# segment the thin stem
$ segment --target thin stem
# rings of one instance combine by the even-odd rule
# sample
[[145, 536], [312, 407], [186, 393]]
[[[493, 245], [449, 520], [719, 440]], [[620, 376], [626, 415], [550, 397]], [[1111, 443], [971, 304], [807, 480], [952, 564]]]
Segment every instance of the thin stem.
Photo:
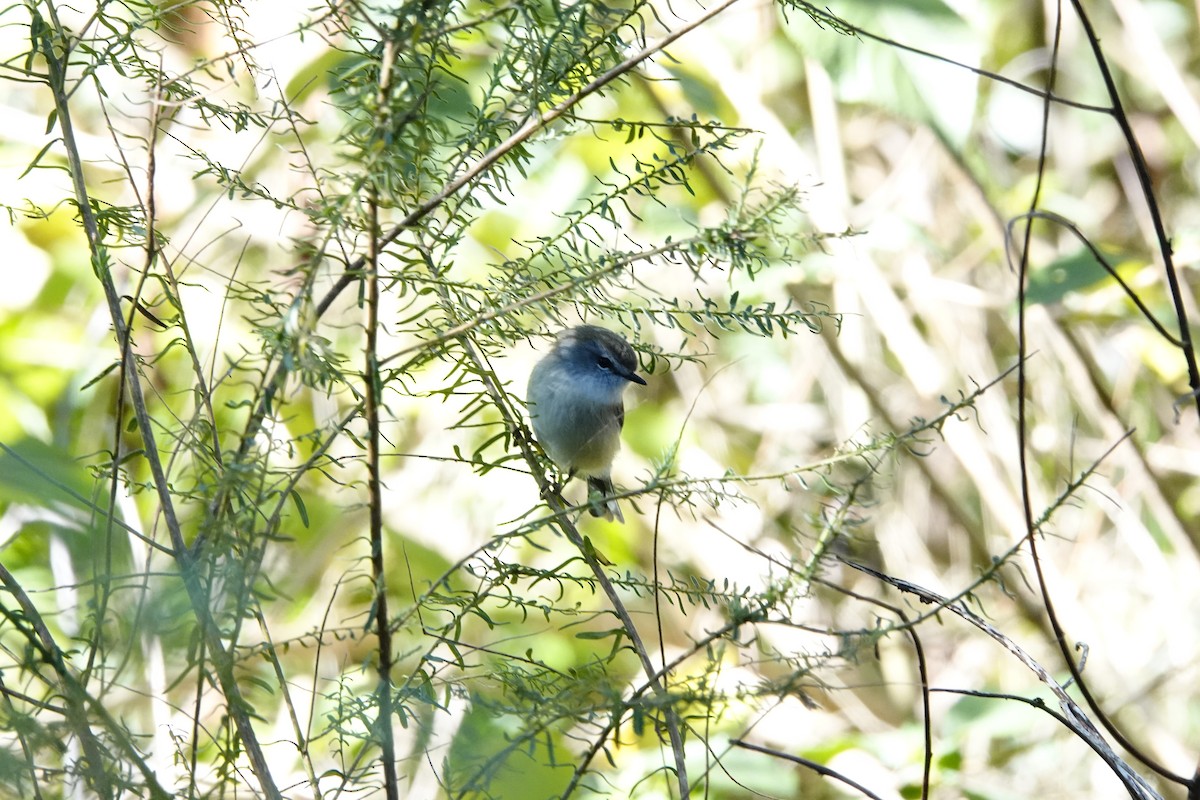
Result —
[[15, 598], [21, 610], [17, 615], [0, 605], [0, 612], [15, 628], [23, 633], [27, 642], [55, 672], [59, 689], [65, 702], [63, 709], [69, 728], [80, 741], [86, 760], [86, 775], [93, 790], [101, 797], [112, 798], [117, 796], [116, 789], [105, 765], [105, 749], [92, 727], [89, 712], [99, 718], [121, 750], [137, 767], [152, 798], [166, 800], [170, 797], [135, 747], [129, 735], [100, 703], [88, 694], [65, 660], [63, 651], [55, 642], [39, 611], [21, 585], [7, 568], [0, 564], [0, 585]]
[[[378, 731], [387, 800], [399, 800], [398, 781], [395, 764], [395, 747], [392, 725], [392, 685], [393, 649], [387, 595], [386, 575], [383, 554], [383, 530], [380, 461], [380, 443], [381, 439], [379, 406], [382, 387], [378, 361], [379, 305], [379, 257], [381, 247], [379, 225], [379, 199], [377, 185], [372, 181], [369, 186], [368, 210], [370, 217], [369, 247], [366, 274], [366, 309], [367, 313], [364, 377], [365, 416], [368, 428], [367, 445], [368, 494], [372, 578], [374, 583], [374, 613], [378, 643]], [[390, 79], [395, 52], [394, 40], [389, 39], [385, 44], [377, 99], [382, 129], [388, 122], [387, 115]]]
[[930, 603], [953, 613], [985, 633], [1000, 644], [1033, 673], [1053, 693], [1059, 704], [1068, 727], [1094, 750], [1110, 767], [1125, 786], [1131, 797], [1161, 800], [1160, 796], [1114, 752], [1097, 729], [1057, 680], [1016, 642], [986, 620], [967, 609], [964, 603], [957, 602], [909, 581], [896, 578], [861, 564], [840, 558], [842, 563], [892, 586], [901, 591], [916, 596], [924, 603]]
[[1191, 331], [1176, 268], [1173, 261], [1173, 248], [1164, 224], [1147, 163], [1122, 102], [1099, 39], [1080, 0], [1070, 1], [1083, 27], [1110, 100], [1112, 115], [1122, 132], [1149, 212], [1158, 242], [1159, 250], [1180, 330], [1180, 346], [1187, 365], [1190, 386], [1198, 415], [1200, 415], [1200, 370], [1193, 345]]
[[867, 797], [877, 800], [882, 800], [881, 797], [847, 776], [837, 771], [818, 763], [802, 757], [747, 742], [739, 739], [731, 740], [732, 745], [792, 762], [806, 767], [823, 776], [835, 779], [855, 789]]
[[[248, 713], [250, 706], [243, 698], [233, 671], [233, 662], [210, 615], [207, 595], [201, 585], [195, 561], [186, 545], [154, 434], [154, 427], [136, 370], [128, 367], [127, 389], [144, 446], [143, 453], [149, 468], [177, 563], [193, 610], [202, 627], [206, 644], [216, 658], [221, 688], [228, 700], [228, 713], [232, 716], [247, 757], [262, 790], [270, 800], [283, 800], [275, 784]], [[117, 342], [127, 342], [129, 333], [122, 313], [119, 296], [109, 268], [107, 250], [101, 236], [84, 175], [83, 165], [74, 131], [66, 84], [66, 62], [61, 60], [53, 36], [65, 36], [66, 29], [57, 17], [57, 9], [51, 1], [45, 4], [53, 24], [44, 28], [41, 41], [36, 43], [47, 63], [51, 90], [79, 213], [87, 240], [94, 273], [102, 286]]]
[[[1046, 614], [1062, 657], [1088, 706], [1098, 718], [1102, 727], [1126, 750], [1149, 768], [1168, 780], [1187, 785], [1188, 781], [1157, 762], [1130, 741], [1107, 716], [1093, 696], [1080, 668], [1076, 663], [1063, 626], [1056, 612], [1038, 549], [1038, 527], [1033, 516], [1027, 442], [1028, 427], [1027, 378], [1024, 361], [1028, 348], [1026, 321], [1027, 278], [1032, 240], [1032, 218], [1037, 214], [1047, 157], [1050, 105], [1048, 99], [1043, 105], [1042, 124], [1036, 182], [1027, 217], [1018, 271], [1018, 353], [1022, 367], [1018, 372], [1017, 401], [1018, 455], [1022, 508], [1030, 554]], [[1184, 347], [1193, 389], [1200, 388], [1200, 376], [1197, 372], [1185, 315], [1174, 279], [1168, 243], [1163, 253], [1182, 326], [1180, 340]], [[1095, 52], [1115, 109], [1119, 110], [1119, 99], [1093, 31], [1083, 9], [1072, 0]], [[1047, 78], [1047, 93], [1052, 90], [1056, 79], [1062, 24], [1061, 2], [1059, 3], [1049, 72]], [[1128, 144], [1137, 164], [1141, 154], [1123, 113], [1117, 113], [1116, 117], [1126, 135]], [[1155, 224], [1165, 244], [1160, 218], [1155, 214]], [[1147, 177], [1144, 190], [1151, 192]], [[1200, 396], [1196, 397], [1199, 411]]]

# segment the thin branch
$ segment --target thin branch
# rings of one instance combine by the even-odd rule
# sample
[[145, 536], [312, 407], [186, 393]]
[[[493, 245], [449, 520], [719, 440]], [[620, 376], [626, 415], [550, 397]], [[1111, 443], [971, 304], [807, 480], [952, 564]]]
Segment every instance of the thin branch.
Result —
[[500, 412], [509, 431], [513, 432], [515, 440], [525, 459], [545, 501], [555, 515], [555, 524], [582, 556], [608, 599], [645, 672], [649, 686], [661, 701], [674, 758], [676, 775], [681, 800], [690, 797], [690, 785], [687, 775], [682, 733], [678, 716], [664, 684], [645, 644], [627, 608], [595, 554], [566, 513], [566, 504], [559, 493], [546, 479], [541, 460], [535, 452], [528, 429], [514, 416], [503, 389], [494, 377], [469, 335], [463, 338], [463, 345], [476, 368], [495, 406]]
[[[222, 689], [228, 699], [228, 711], [234, 720], [247, 756], [263, 791], [270, 800], [281, 800], [248, 713], [249, 705], [244, 701], [232, 668], [232, 661], [221, 640], [221, 635], [211, 617], [194, 559], [185, 543], [170, 487], [159, 454], [154, 433], [154, 425], [148, 410], [136, 369], [129, 369], [130, 379], [126, 385], [144, 447], [144, 454], [152, 476], [160, 507], [193, 611], [201, 624], [207, 645], [218, 658], [218, 672]], [[44, 28], [41, 41], [36, 43], [47, 63], [50, 76], [49, 84], [55, 104], [57, 122], [61, 131], [78, 211], [82, 220], [94, 272], [104, 291], [110, 317], [118, 343], [128, 341], [128, 330], [122, 312], [119, 295], [111, 274], [106, 247], [101, 238], [84, 175], [84, 169], [75, 137], [66, 84], [66, 62], [61, 60], [51, 34], [62, 36], [67, 30], [58, 19], [55, 5], [47, 3], [53, 24]]]
[[[369, 184], [368, 210], [370, 221], [366, 282], [366, 337], [363, 378], [364, 412], [368, 430], [366, 445], [367, 449], [369, 528], [373, 590], [373, 612], [378, 642], [378, 712], [377, 723], [386, 796], [388, 800], [399, 800], [399, 791], [393, 730], [392, 683], [393, 653], [383, 548], [382, 477], [380, 471], [380, 446], [381, 438], [379, 406], [382, 388], [378, 359], [379, 312], [380, 302], [379, 275], [380, 240], [378, 187], [373, 180]], [[396, 47], [394, 38], [388, 38], [384, 45], [377, 100], [379, 112], [383, 116], [379, 126], [386, 130], [391, 76]]]
[[[933, 52], [921, 49], [875, 33], [838, 18], [836, 22], [837, 27], [842, 31], [866, 38], [897, 49], [968, 71], [976, 75], [1040, 98], [1048, 102], [1081, 110], [1108, 115], [1114, 112], [1112, 108], [1084, 103], [1054, 94], [1052, 89], [1040, 89], [991, 71], [970, 65]], [[807, 10], [814, 19], [827, 16], [811, 4], [804, 2], [796, 2]]]
[[[380, 249], [388, 245], [458, 192], [471, 184], [503, 158], [581, 102], [604, 88], [691, 31], [733, 6], [739, 0], [721, 0], [696, 19], [671, 32], [660, 40], [636, 52], [619, 64], [602, 73], [576, 92], [524, 124], [504, 141], [488, 152], [432, 197], [405, 216], [377, 244]], [[322, 316], [342, 292], [358, 278], [365, 263], [365, 256], [361, 256], [349, 264], [339, 279], [326, 293], [317, 306], [316, 312], [318, 317]]]
[[1132, 798], [1143, 798], [1147, 800], [1162, 800], [1161, 796], [1138, 774], [1115, 753], [1085, 713], [1047, 670], [1027, 653], [1013, 640], [981, 617], [968, 610], [963, 602], [957, 602], [911, 582], [897, 578], [844, 558], [838, 558], [842, 563], [906, 593], [916, 596], [921, 602], [934, 604], [940, 609], [946, 609], [968, 622], [1002, 645], [1033, 673], [1055, 696], [1061, 708], [1065, 724], [1091, 747], [1110, 767], [1125, 786]]
[[[1026, 323], [1027, 283], [1032, 235], [1032, 224], [1026, 223], [1018, 270], [1018, 352], [1022, 365], [1018, 373], [1017, 400], [1017, 444], [1022, 506], [1027, 540], [1044, 607], [1062, 657], [1088, 706], [1118, 743], [1141, 762], [1164, 778], [1186, 785], [1187, 780], [1163, 766], [1131, 742], [1106, 715], [1091, 693], [1088, 684], [1074, 658], [1063, 627], [1056, 611], [1038, 550], [1038, 527], [1033, 516], [1027, 441], [1028, 426], [1027, 379], [1024, 360], [1028, 347]], [[1050, 106], [1048, 101], [1043, 104], [1042, 123], [1036, 181], [1027, 216], [1031, 217], [1037, 213], [1047, 158]], [[1089, 36], [1115, 106], [1119, 109], [1119, 98], [1108, 74], [1099, 45], [1082, 9], [1072, 0]], [[1048, 91], [1052, 90], [1056, 79], [1062, 26], [1061, 1], [1057, 9], [1052, 56], [1047, 81]], [[1200, 379], [1186, 326], [1186, 317], [1181, 316], [1181, 341], [1184, 346], [1194, 389], [1200, 387]], [[1126, 134], [1131, 152], [1140, 153], [1122, 112], [1116, 116]], [[1173, 277], [1168, 245], [1163, 254], [1167, 264], [1169, 277]], [[1182, 316], [1183, 309], [1180, 303], [1178, 310]], [[1200, 410], [1200, 395], [1196, 400]]]
[[65, 703], [64, 711], [70, 730], [79, 739], [86, 759], [86, 774], [92, 789], [102, 797], [111, 798], [118, 796], [104, 756], [108, 749], [98, 738], [89, 718], [89, 712], [97, 716], [126, 757], [137, 767], [152, 798], [166, 800], [171, 796], [159, 783], [155, 775], [135, 747], [128, 733], [94, 697], [90, 696], [66, 663], [62, 649], [58, 646], [36, 607], [21, 585], [7, 568], [0, 564], [0, 585], [13, 596], [22, 612], [17, 615], [0, 605], [0, 612], [23, 634], [28, 645], [40, 652], [42, 660], [49, 664], [54, 671]]
[[1186, 346], [1162, 325], [1133, 289], [1125, 281], [1096, 245], [1081, 231], [1075, 223], [1063, 216], [1054, 212], [1043, 210], [1032, 210], [1008, 220], [1006, 227], [1006, 239], [1010, 240], [1014, 239], [1013, 230], [1017, 222], [1022, 220], [1041, 219], [1047, 220], [1066, 228], [1085, 246], [1100, 265], [1117, 283], [1142, 314], [1143, 318], [1168, 342], [1174, 346], [1182, 349]]
[[841, 782], [855, 789], [867, 797], [877, 800], [882, 800], [881, 797], [847, 776], [837, 771], [818, 763], [805, 758], [741, 740], [737, 739], [731, 741], [732, 745], [795, 763], [806, 767], [821, 775]]
[[1200, 414], [1200, 373], [1181, 287], [1173, 259], [1173, 248], [1165, 227], [1148, 166], [1121, 99], [1098, 37], [1080, 0], [1070, 1], [1083, 27], [1112, 105], [1112, 115], [1120, 127], [1151, 218], [1157, 239], [1170, 294], [1172, 298], [1180, 331], [1180, 346], [1187, 365], [1190, 386], [1199, 416]]

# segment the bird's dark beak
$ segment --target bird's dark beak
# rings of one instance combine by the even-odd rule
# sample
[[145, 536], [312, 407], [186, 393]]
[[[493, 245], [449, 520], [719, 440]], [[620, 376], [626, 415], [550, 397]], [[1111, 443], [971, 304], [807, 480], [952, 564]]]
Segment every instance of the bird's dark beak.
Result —
[[637, 374], [631, 372], [631, 373], [624, 375], [625, 378], [630, 381], [644, 386], [647, 385], [647, 382]]

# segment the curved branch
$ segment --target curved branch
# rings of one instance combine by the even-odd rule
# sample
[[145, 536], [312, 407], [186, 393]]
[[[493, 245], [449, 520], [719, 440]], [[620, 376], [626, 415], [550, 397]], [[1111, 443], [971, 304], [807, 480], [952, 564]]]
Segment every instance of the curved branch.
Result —
[[1147, 163], [1124, 108], [1098, 37], [1080, 0], [1070, 1], [1083, 27], [1112, 105], [1112, 115], [1122, 132], [1151, 218], [1180, 330], [1180, 346], [1187, 365], [1191, 393], [1200, 416], [1200, 366], [1198, 366], [1180, 284], [1173, 258], [1173, 248], [1164, 224]]

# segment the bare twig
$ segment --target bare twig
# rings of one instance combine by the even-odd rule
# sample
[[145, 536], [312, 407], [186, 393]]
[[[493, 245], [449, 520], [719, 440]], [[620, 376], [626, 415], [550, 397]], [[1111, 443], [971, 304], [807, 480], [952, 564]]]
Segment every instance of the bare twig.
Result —
[[1049, 672], [1027, 653], [1013, 640], [982, 618], [967, 609], [963, 601], [956, 602], [918, 585], [886, 574], [847, 559], [838, 559], [850, 567], [869, 575], [903, 592], [914, 595], [924, 603], [934, 604], [937, 608], [949, 610], [985, 633], [1003, 646], [1031, 671], [1048, 687], [1058, 700], [1065, 724], [1091, 747], [1113, 770], [1129, 792], [1131, 797], [1147, 800], [1161, 800], [1160, 795], [1138, 774], [1115, 753], [1083, 711]]
[[1180, 331], [1179, 337], [1181, 353], [1186, 362], [1190, 386], [1198, 415], [1200, 415], [1200, 373], [1181, 287], [1174, 261], [1171, 240], [1166, 230], [1148, 166], [1125, 109], [1099, 39], [1093, 27], [1089, 16], [1080, 0], [1070, 1], [1083, 27], [1111, 104], [1110, 112], [1120, 128], [1151, 217], [1169, 290], [1173, 303]]
[[[1131, 742], [1101, 709], [1091, 692], [1080, 668], [1076, 663], [1064, 629], [1055, 609], [1038, 550], [1038, 528], [1033, 517], [1027, 442], [1028, 421], [1026, 369], [1018, 371], [1017, 401], [1018, 429], [1017, 443], [1022, 505], [1026, 534], [1043, 604], [1061, 654], [1088, 706], [1096, 715], [1101, 724], [1118, 743], [1156, 773], [1177, 783], [1186, 784], [1187, 780], [1163, 766]], [[1108, 86], [1116, 117], [1126, 135], [1128, 147], [1143, 171], [1146, 167], [1125, 116], [1097, 40], [1083, 9], [1072, 0], [1092, 44], [1096, 58]], [[1026, 324], [1026, 283], [1032, 239], [1032, 225], [1027, 222], [1018, 267], [1018, 356], [1023, 360], [1028, 348]], [[1176, 285], [1168, 244], [1163, 233], [1163, 254], [1181, 322], [1181, 341], [1188, 364], [1193, 390], [1200, 386], [1200, 380], [1186, 325], [1186, 318]], [[1047, 157], [1050, 105], [1048, 101], [1043, 104], [1042, 124], [1036, 184], [1027, 216], [1037, 214]], [[1056, 19], [1051, 62], [1047, 80], [1048, 91], [1052, 90], [1056, 79], [1062, 20], [1061, 2]], [[1147, 178], [1144, 188], [1155, 214], [1156, 228], [1161, 231], [1161, 224]], [[1196, 399], [1200, 410], [1200, 395]]]
[[880, 796], [872, 792], [864, 786], [845, 775], [826, 766], [802, 757], [752, 743], [739, 739], [730, 741], [735, 746], [792, 762], [806, 767], [821, 775], [841, 782], [855, 789], [867, 797], [877, 800], [883, 800]]

